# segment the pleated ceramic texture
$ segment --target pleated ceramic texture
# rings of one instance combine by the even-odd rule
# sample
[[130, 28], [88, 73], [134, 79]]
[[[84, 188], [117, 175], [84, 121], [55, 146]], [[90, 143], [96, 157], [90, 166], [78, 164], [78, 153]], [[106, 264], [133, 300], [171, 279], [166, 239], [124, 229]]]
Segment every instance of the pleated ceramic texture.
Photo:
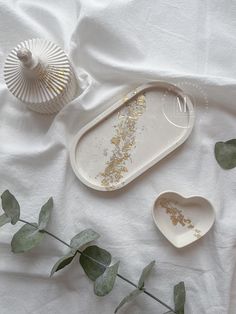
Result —
[[[57, 112], [66, 104], [72, 100], [76, 93], [77, 89], [77, 80], [68, 57], [65, 54], [62, 49], [52, 42], [42, 39], [31, 39], [23, 42], [13, 49], [6, 60], [4, 70], [4, 75], [7, 87], [12, 93], [16, 97], [23, 102], [27, 104], [28, 108], [37, 112], [49, 114]], [[31, 53], [35, 64], [33, 67], [26, 69], [17, 55], [18, 50], [23, 48], [27, 48]]]

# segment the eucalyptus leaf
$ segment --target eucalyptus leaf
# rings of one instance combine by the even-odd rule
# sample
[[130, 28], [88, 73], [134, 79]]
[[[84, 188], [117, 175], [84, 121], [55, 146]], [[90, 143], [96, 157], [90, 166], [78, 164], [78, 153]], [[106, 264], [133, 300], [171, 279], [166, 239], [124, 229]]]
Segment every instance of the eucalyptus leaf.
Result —
[[224, 142], [217, 142], [215, 145], [215, 157], [220, 166], [224, 169], [231, 169], [235, 167], [236, 167], [236, 139], [231, 139], [231, 140]]
[[85, 272], [90, 279], [94, 281], [105, 272], [107, 266], [109, 266], [111, 262], [111, 254], [105, 250], [97, 246], [89, 246], [84, 250], [80, 256], [80, 263]]
[[39, 224], [39, 230], [44, 230], [46, 228], [50, 218], [51, 213], [53, 206], [53, 199], [51, 196], [48, 201], [43, 205], [40, 212], [39, 217], [38, 226]]
[[185, 301], [186, 297], [185, 286], [184, 282], [181, 282], [174, 286], [174, 296], [175, 310], [177, 314], [184, 314], [184, 309]]
[[10, 222], [11, 220], [10, 216], [9, 218], [4, 212], [4, 214], [0, 216], [0, 227]]
[[58, 260], [54, 266], [53, 267], [51, 271], [50, 277], [51, 276], [56, 272], [62, 269], [66, 266], [70, 264], [74, 258], [76, 254], [75, 252], [70, 252], [70, 253], [65, 256], [64, 256]]
[[136, 289], [133, 291], [121, 301], [117, 308], [116, 308], [114, 313], [117, 313], [118, 311], [123, 305], [132, 301], [139, 295], [144, 291], [140, 289]]
[[86, 244], [99, 238], [100, 236], [99, 234], [91, 229], [86, 229], [84, 230], [72, 238], [70, 245], [75, 249], [79, 249]]
[[14, 196], [8, 191], [10, 190], [5, 190], [1, 196], [2, 202], [2, 207], [6, 215], [11, 218], [11, 222], [14, 226], [16, 224], [20, 217], [20, 207], [18, 202]]
[[155, 263], [155, 260], [154, 260], [146, 266], [143, 270], [138, 283], [138, 288], [143, 288], [144, 286], [144, 282], [148, 276], [153, 267]]
[[118, 271], [119, 265], [119, 261], [114, 264], [106, 268], [105, 272], [99, 277], [96, 280], [94, 284], [94, 291], [97, 296], [104, 296], [110, 293], [112, 290], [113, 289], [116, 278]]
[[26, 224], [14, 235], [11, 243], [12, 251], [12, 252], [17, 253], [26, 252], [34, 248], [39, 245], [42, 241], [44, 237], [44, 233], [38, 230], [38, 225], [34, 223], [32, 223], [33, 226]]

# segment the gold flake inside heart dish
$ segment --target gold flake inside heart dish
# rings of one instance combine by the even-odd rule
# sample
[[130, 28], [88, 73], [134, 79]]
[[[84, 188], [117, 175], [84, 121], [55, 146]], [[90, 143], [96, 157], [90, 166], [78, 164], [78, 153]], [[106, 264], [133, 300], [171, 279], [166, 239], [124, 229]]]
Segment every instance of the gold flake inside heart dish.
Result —
[[210, 230], [214, 223], [215, 219], [215, 210], [211, 203], [205, 198], [198, 196], [184, 197], [177, 193], [173, 192], [164, 192], [159, 195], [154, 204], [153, 211], [153, 218], [156, 225], [162, 233], [175, 247], [180, 248], [188, 245], [196, 241], [205, 235]]

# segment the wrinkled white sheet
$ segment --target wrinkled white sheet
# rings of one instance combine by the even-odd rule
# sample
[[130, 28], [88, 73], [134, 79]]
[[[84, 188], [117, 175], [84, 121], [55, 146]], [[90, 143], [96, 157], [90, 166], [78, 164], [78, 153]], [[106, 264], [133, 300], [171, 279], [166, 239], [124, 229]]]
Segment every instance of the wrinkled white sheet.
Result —
[[[49, 229], [66, 241], [84, 228], [92, 227], [102, 235], [100, 244], [121, 260], [120, 272], [135, 282], [144, 265], [155, 258], [157, 265], [146, 285], [149, 290], [167, 303], [172, 304], [172, 286], [181, 280], [185, 281], [187, 292], [186, 314], [236, 314], [236, 277], [235, 273], [236, 241], [236, 170], [222, 171], [215, 161], [213, 152], [215, 141], [236, 138], [235, 118], [236, 114], [236, 1], [156, 0], [88, 0], [74, 1], [52, 0], [29, 1], [0, 0], [0, 192], [8, 188], [18, 199], [22, 208], [22, 218], [35, 221], [40, 207], [52, 194], [55, 205]], [[193, 133], [184, 145], [123, 190], [109, 193], [96, 192], [84, 186], [77, 179], [71, 169], [68, 157], [68, 149], [74, 135], [84, 124], [133, 88], [143, 83], [156, 79], [167, 80], [180, 86], [191, 94], [196, 105], [197, 117]], [[103, 299], [93, 295], [93, 287], [79, 266], [78, 261], [51, 279], [47, 278], [54, 263], [68, 249], [52, 239], [48, 239], [37, 249], [24, 255], [14, 255], [10, 250], [10, 242], [13, 231], [19, 227], [4, 226], [0, 231], [0, 314], [65, 314], [111, 314], [121, 298], [131, 291], [132, 287], [118, 279], [112, 293]], [[35, 37], [47, 38], [59, 44], [69, 55], [76, 68], [84, 92], [55, 116], [44, 116], [29, 111], [8, 92], [3, 79], [3, 64], [8, 53], [18, 42]], [[151, 209], [156, 196], [164, 190], [174, 190], [186, 194], [198, 194], [208, 197], [216, 207], [216, 222], [214, 228], [201, 241], [183, 249], [175, 249], [154, 226], [151, 215]], [[126, 306], [120, 313], [150, 314], [163, 313], [165, 309], [147, 296], [141, 294], [136, 302]]]

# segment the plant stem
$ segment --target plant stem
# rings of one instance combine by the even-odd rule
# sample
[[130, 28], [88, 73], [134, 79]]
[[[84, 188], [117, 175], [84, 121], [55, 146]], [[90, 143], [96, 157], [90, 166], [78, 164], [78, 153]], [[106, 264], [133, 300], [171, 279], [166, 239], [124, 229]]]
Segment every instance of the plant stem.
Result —
[[[174, 313], [176, 313], [172, 308], [149, 292], [144, 288], [142, 289], [145, 294], [152, 298]], [[74, 248], [69, 244], [64, 241], [55, 235], [50, 232], [46, 230], [42, 230], [41, 232], [43, 232], [47, 234], [60, 242], [66, 246], [72, 249]], [[91, 260], [97, 264], [105, 268], [107, 268], [108, 267], [95, 259], [85, 254], [81, 251], [77, 249], [76, 251], [80, 254]], [[125, 277], [121, 275], [118, 272], [117, 277], [128, 283], [136, 288], [138, 288], [138, 286], [134, 283]], [[27, 224], [37, 229], [37, 227], [33, 224], [23, 219], [19, 219], [20, 222]]]
[[[174, 313], [177, 313], [174, 310], [165, 303], [158, 298], [156, 297], [145, 289], [144, 287], [143, 289], [142, 289], [144, 293], [158, 302], [168, 309]], [[119, 274], [117, 274], [118, 277], [135, 287], [138, 288], [138, 286], [131, 281], [126, 278], [123, 276]]]

